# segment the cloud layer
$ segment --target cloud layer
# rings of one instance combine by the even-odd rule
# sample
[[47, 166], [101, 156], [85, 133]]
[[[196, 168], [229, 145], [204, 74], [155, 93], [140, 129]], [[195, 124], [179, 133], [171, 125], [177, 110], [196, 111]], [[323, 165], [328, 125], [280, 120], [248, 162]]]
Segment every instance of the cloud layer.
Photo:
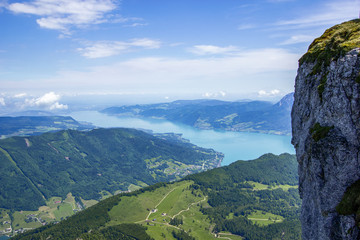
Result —
[[[200, 97], [204, 92], [212, 93], [222, 91], [230, 94], [252, 92], [256, 93], [261, 90], [269, 91], [275, 88], [287, 92], [293, 91], [293, 81], [297, 67], [297, 61], [300, 56], [283, 49], [271, 48], [267, 49], [257, 49], [245, 51], [239, 51], [232, 55], [206, 56], [201, 58], [149, 57], [134, 58], [105, 65], [92, 67], [81, 71], [67, 71], [59, 72], [55, 78], [29, 81], [22, 84], [24, 90], [29, 89], [43, 91], [50, 88], [69, 93], [90, 92], [123, 92], [156, 93], [156, 92], [185, 94], [192, 93], [198, 93]], [[4, 84], [16, 90], [17, 84], [10, 82]]]
[[344, 21], [350, 20], [351, 16], [354, 18], [358, 16], [360, 4], [360, 0], [343, 0], [341, 1], [330, 1], [323, 5], [325, 6], [320, 7], [315, 11], [311, 11], [303, 16], [289, 20], [280, 21], [276, 23], [276, 25], [285, 27], [290, 28], [307, 28], [317, 26], [324, 26], [338, 24]]
[[61, 97], [60, 95], [54, 92], [50, 92], [37, 96], [30, 95], [24, 92], [22, 93], [14, 94], [4, 93], [0, 94], [0, 114], [5, 113], [20, 112], [26, 110], [35, 110], [56, 111], [68, 110], [68, 105], [60, 103]]
[[77, 49], [84, 57], [89, 58], [100, 58], [112, 56], [121, 54], [130, 51], [137, 49], [135, 48], [149, 49], [153, 49], [160, 48], [162, 42], [146, 38], [141, 39], [133, 39], [127, 42], [121, 41], [104, 41], [92, 43], [86, 43], [87, 47]]
[[234, 46], [220, 47], [221, 46], [209, 45], [196, 45], [188, 50], [191, 52], [198, 55], [211, 55], [226, 54], [230, 54], [236, 52], [238, 52], [238, 48]]
[[89, 0], [85, 1], [81, 0], [59, 0], [55, 1], [45, 0], [37, 0], [27, 3], [13, 3], [8, 5], [9, 10], [15, 13], [30, 14], [40, 16], [40, 18], [36, 20], [40, 27], [49, 29], [60, 30], [67, 33], [72, 26], [81, 27], [93, 24], [97, 24], [109, 21], [109, 17], [107, 14], [116, 9], [117, 5], [115, 1], [111, 0]]
[[62, 109], [60, 110], [66, 109], [69, 107], [67, 105], [59, 104], [60, 96], [61, 95], [58, 95], [53, 92], [49, 92], [38, 98], [26, 99], [25, 104], [31, 107], [36, 107], [43, 108], [51, 110], [57, 110]]

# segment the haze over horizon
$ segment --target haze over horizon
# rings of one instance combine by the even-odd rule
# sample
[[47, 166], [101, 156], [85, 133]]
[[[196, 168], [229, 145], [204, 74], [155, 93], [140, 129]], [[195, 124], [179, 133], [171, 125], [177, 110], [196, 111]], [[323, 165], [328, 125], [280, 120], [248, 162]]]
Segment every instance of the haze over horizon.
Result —
[[70, 103], [86, 105], [108, 103], [112, 101], [125, 104], [130, 103], [160, 102], [182, 99], [214, 98], [224, 100], [257, 99], [274, 101], [293, 90], [298, 61], [314, 38], [318, 37], [328, 28], [336, 24], [359, 17], [360, 0], [244, 0], [240, 1], [228, 0], [209, 0], [205, 1], [177, 0], [172, 1], [124, 0], [40, 0], [24, 1], [0, 0], [0, 85], [0, 110], [24, 110], [31, 109], [54, 110], [67, 110]]

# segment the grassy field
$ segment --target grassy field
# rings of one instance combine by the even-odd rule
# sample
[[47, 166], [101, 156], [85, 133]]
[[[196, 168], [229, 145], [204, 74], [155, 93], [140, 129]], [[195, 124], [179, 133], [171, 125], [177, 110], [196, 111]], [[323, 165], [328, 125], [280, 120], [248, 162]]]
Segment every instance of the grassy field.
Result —
[[173, 237], [172, 232], [172, 231], [176, 230], [175, 228], [162, 224], [152, 223], [145, 226], [148, 228], [146, 232], [153, 238], [159, 240], [163, 239], [170, 240], [177, 240]]
[[253, 214], [247, 216], [247, 218], [253, 222], [261, 226], [266, 226], [270, 224], [278, 222], [281, 222], [285, 219], [281, 216], [277, 215], [271, 213], [259, 211], [255, 211], [251, 213]]
[[252, 185], [253, 186], [253, 190], [264, 190], [269, 189], [267, 190], [272, 190], [280, 188], [286, 191], [291, 188], [298, 188], [298, 186], [284, 185], [268, 185], [256, 182], [250, 181], [246, 181], [246, 183], [248, 183]]
[[[122, 198], [118, 205], [112, 208], [109, 213], [111, 220], [107, 225], [114, 225], [127, 222], [133, 222], [140, 223], [148, 227], [147, 233], [155, 239], [174, 239], [172, 235], [172, 231], [182, 229], [191, 235], [198, 239], [211, 239], [215, 238], [211, 233], [212, 227], [209, 220], [200, 211], [200, 207], [206, 203], [207, 198], [203, 196], [201, 191], [197, 190], [190, 190], [189, 187], [192, 183], [191, 181], [182, 181], [157, 189], [152, 192], [146, 192], [139, 195], [130, 197], [126, 196]], [[183, 219], [183, 224], [178, 226], [173, 226], [168, 223], [175, 217]]]
[[219, 233], [218, 234], [218, 238], [221, 239], [225, 239], [238, 240], [242, 240], [244, 239], [240, 236], [232, 234], [228, 232], [221, 232]]
[[[223, 239], [240, 240], [242, 236], [233, 235], [226, 232], [220, 232], [216, 238], [212, 232], [214, 227], [206, 216], [200, 211], [201, 207], [210, 207], [207, 202], [207, 198], [201, 191], [190, 188], [192, 181], [181, 181], [158, 188], [153, 191], [149, 191], [133, 196], [123, 196], [120, 202], [109, 211], [109, 215], [112, 220], [105, 225], [111, 226], [123, 223], [138, 223], [148, 227], [147, 233], [155, 239], [174, 239], [171, 232], [178, 231], [181, 229], [197, 239], [213, 239], [218, 238]], [[47, 222], [59, 221], [69, 216], [73, 215], [76, 210], [79, 210], [74, 198], [70, 192], [64, 200], [59, 197], [53, 197], [48, 200], [46, 206], [40, 207], [38, 211], [23, 211], [14, 213], [12, 225], [13, 229], [26, 228], [36, 228]], [[261, 226], [265, 226], [277, 222], [283, 222], [283, 217], [272, 213], [255, 210], [251, 214], [247, 216], [252, 222]], [[253, 190], [275, 189], [280, 188], [286, 191], [290, 188], [295, 188], [298, 186], [282, 185], [274, 185], [272, 186], [250, 181], [247, 182], [253, 185]], [[2, 210], [0, 213], [0, 222], [10, 221], [10, 217], [7, 211]], [[174, 217], [182, 219], [182, 224], [177, 226], [169, 225], [170, 222]], [[87, 207], [94, 205], [99, 201], [92, 200], [85, 200], [81, 199], [82, 203]], [[112, 194], [108, 192], [104, 191], [100, 193], [105, 199]], [[6, 224], [0, 225], [0, 230], [6, 228]], [[232, 213], [225, 218], [230, 219], [234, 217]], [[129, 187], [136, 189], [140, 186], [133, 185]]]
[[[211, 225], [209, 220], [200, 211], [200, 206], [206, 203], [206, 197], [202, 196], [200, 191], [192, 191], [188, 188], [193, 182], [184, 182], [183, 184], [175, 188], [170, 192], [166, 196], [156, 208], [157, 211], [149, 215], [150, 224], [148, 223], [150, 226], [147, 232], [151, 236], [156, 239], [173, 239], [171, 232], [180, 228], [197, 239], [214, 239], [215, 237], [210, 233]], [[174, 216], [183, 220], [183, 224], [178, 226], [167, 225]]]
[[42, 225], [37, 219], [39, 218], [31, 218], [31, 220], [27, 220], [30, 222], [26, 222], [27, 219], [30, 219], [31, 214], [36, 216], [33, 211], [19, 211], [21, 212], [16, 212], [13, 214], [13, 218], [14, 220], [12, 223], [13, 230], [14, 229], [27, 228], [34, 228], [42, 226]]
[[215, 239], [215, 236], [211, 234], [211, 230], [213, 227], [210, 222], [208, 218], [204, 215], [202, 213], [200, 210], [200, 206], [205, 205], [205, 201], [198, 204], [194, 204], [194, 205], [190, 207], [189, 211], [183, 212], [181, 215], [183, 219], [183, 224], [182, 228], [192, 236], [196, 238], [197, 239]]
[[87, 208], [92, 206], [98, 203], [98, 201], [96, 200], [87, 200], [81, 199], [82, 204]]
[[175, 191], [173, 190], [185, 183], [180, 182], [169, 185], [166, 187], [159, 188], [154, 191], [142, 193], [141, 195], [128, 197], [127, 196], [122, 198], [118, 205], [111, 209], [109, 215], [112, 220], [110, 221], [109, 225], [114, 225], [122, 223], [145, 221], [150, 211], [155, 208], [160, 201], [171, 191]]
[[[65, 218], [74, 214], [75, 211], [80, 210], [76, 204], [75, 199], [70, 192], [64, 200], [60, 197], [53, 197], [46, 201], [47, 206], [42, 206], [36, 211], [17, 211], [13, 213], [13, 221], [11, 224], [14, 230], [22, 228], [28, 229], [33, 228], [39, 227], [46, 223], [57, 221], [60, 221]], [[2, 211], [1, 216], [5, 215]]]
[[9, 214], [9, 210], [4, 209], [0, 209], [0, 231], [5, 231], [3, 230], [7, 229], [11, 227], [11, 219]]
[[185, 183], [173, 189], [163, 200], [158, 206], [156, 206], [157, 211], [154, 213], [150, 214], [149, 219], [151, 219], [165, 217], [161, 215], [166, 213], [166, 217], [168, 221], [176, 214], [183, 210], [187, 209], [190, 204], [198, 201], [202, 199], [197, 197], [195, 197], [189, 190], [185, 190], [193, 183], [191, 182], [183, 182]]

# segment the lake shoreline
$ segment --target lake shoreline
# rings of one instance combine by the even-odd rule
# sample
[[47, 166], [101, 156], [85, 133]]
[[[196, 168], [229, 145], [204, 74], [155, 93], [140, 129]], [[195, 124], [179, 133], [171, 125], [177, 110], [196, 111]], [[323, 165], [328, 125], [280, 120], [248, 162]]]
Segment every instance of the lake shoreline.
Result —
[[224, 153], [225, 156], [220, 166], [226, 166], [238, 160], [253, 160], [266, 153], [280, 154], [286, 152], [291, 154], [295, 154], [295, 150], [291, 144], [291, 136], [270, 134], [253, 132], [237, 132], [221, 130], [203, 130], [186, 125], [159, 119], [128, 118], [112, 116], [95, 111], [80, 111], [67, 114], [80, 122], [91, 122], [95, 127], [108, 128], [122, 127], [127, 128], [133, 128], [145, 131], [151, 130], [154, 133], [172, 133], [181, 134], [183, 138], [187, 139], [192, 143], [201, 147], [214, 149], [216, 151]]

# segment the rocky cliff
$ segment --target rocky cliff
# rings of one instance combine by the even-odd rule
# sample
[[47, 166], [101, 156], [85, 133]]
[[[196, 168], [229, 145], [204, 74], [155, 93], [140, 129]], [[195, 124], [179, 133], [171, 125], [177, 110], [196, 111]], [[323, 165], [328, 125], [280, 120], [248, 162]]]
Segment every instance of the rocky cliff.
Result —
[[301, 216], [303, 239], [360, 239], [359, 223], [360, 217], [360, 104], [360, 20], [357, 19], [337, 25], [329, 29], [319, 38], [315, 39], [304, 56], [300, 59], [298, 73], [296, 79], [294, 101], [292, 112], [292, 129], [293, 137], [292, 142], [296, 149], [296, 153], [299, 166], [299, 190], [303, 202]]

